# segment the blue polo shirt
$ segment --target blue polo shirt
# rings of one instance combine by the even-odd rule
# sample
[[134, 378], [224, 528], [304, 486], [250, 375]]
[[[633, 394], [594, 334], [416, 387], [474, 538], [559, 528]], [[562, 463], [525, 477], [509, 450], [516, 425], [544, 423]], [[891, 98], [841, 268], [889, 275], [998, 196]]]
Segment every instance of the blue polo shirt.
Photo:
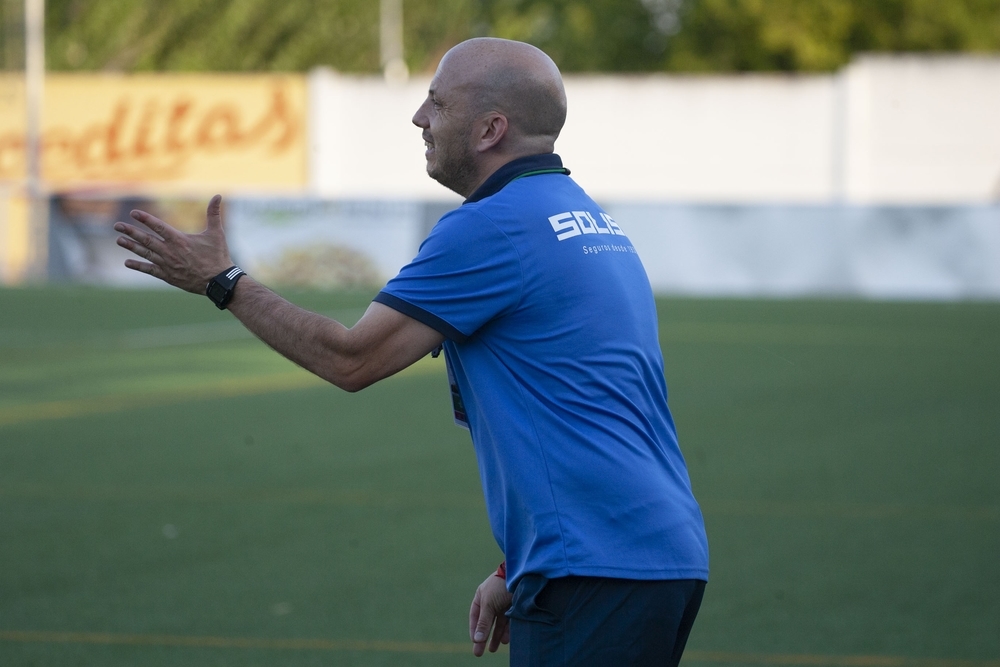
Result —
[[442, 332], [457, 418], [471, 430], [492, 531], [506, 559], [510, 590], [524, 574], [535, 573], [550, 578], [572, 575], [640, 579], [708, 579], [708, 551], [702, 515], [694, 498], [669, 409], [652, 292], [640, 259], [623, 229], [572, 180], [556, 154], [519, 158], [497, 171], [459, 208], [441, 218], [412, 260], [374, 299]]

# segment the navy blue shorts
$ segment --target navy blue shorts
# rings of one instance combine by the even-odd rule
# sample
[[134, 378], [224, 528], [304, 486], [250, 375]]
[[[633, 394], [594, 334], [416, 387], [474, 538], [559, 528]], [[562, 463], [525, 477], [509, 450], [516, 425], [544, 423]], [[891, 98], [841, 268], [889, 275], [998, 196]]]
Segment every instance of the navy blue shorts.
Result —
[[510, 667], [577, 667], [676, 666], [679, 662], [704, 593], [705, 582], [697, 580], [666, 580], [648, 581], [590, 577], [569, 577], [550, 579], [537, 575], [526, 575], [518, 583], [508, 615], [510, 619]]

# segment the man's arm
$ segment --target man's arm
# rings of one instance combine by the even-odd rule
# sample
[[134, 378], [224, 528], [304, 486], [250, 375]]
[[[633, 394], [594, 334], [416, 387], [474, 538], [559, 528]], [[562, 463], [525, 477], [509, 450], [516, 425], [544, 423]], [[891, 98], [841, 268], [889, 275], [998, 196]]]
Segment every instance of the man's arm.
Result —
[[380, 303], [372, 303], [357, 325], [349, 329], [338, 322], [295, 306], [245, 275], [237, 285], [233, 299], [227, 307], [249, 330], [275, 350], [297, 364], [339, 387], [348, 391], [358, 391], [409, 366], [438, 347], [444, 339], [442, 334], [422, 323]]
[[[297, 364], [347, 391], [357, 391], [410, 365], [436, 348], [444, 339], [442, 334], [418, 321], [381, 304], [373, 303], [359, 322], [350, 329], [333, 320], [297, 307], [245, 275], [237, 285], [228, 309], [254, 334], [274, 349]], [[115, 229], [122, 234], [117, 243], [147, 261], [125, 260], [128, 268], [149, 274], [187, 291], [204, 295], [208, 281], [232, 265], [221, 222], [221, 198], [217, 195], [209, 202], [206, 229], [202, 234], [186, 235], [146, 212], [133, 211], [131, 216], [154, 232], [121, 222], [116, 223]]]

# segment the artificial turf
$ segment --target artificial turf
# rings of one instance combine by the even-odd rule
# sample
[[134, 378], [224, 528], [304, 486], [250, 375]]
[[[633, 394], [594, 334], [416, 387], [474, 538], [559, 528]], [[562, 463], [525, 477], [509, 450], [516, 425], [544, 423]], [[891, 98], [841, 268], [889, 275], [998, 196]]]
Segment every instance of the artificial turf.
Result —
[[[0, 665], [421, 665], [504, 664], [504, 655], [475, 660], [468, 649], [466, 617], [473, 589], [502, 558], [488, 529], [469, 435], [451, 422], [443, 366], [433, 359], [353, 396], [325, 385], [278, 357], [203, 299], [170, 291], [124, 291], [55, 287], [0, 290]], [[998, 665], [1000, 649], [1000, 304], [661, 299], [658, 304], [670, 399], [695, 490], [705, 512], [712, 557], [711, 582], [689, 645], [689, 664], [890, 665]], [[361, 316], [371, 293], [293, 293], [293, 301], [350, 322]]]

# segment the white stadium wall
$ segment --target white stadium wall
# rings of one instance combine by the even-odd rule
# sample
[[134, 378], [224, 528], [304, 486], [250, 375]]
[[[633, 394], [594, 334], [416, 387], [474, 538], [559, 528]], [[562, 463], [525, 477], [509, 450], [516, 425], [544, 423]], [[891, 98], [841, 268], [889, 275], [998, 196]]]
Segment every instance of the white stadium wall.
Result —
[[420, 130], [411, 123], [412, 116], [426, 96], [430, 78], [412, 79], [406, 84], [388, 84], [382, 78], [345, 76], [323, 68], [312, 72], [309, 77], [309, 132], [311, 147], [309, 160], [310, 188], [314, 195], [326, 198], [415, 199], [462, 200], [427, 177], [425, 170], [424, 149]]
[[1000, 205], [978, 206], [753, 205], [668, 204], [609, 203], [606, 207], [639, 251], [655, 292], [698, 296], [771, 297], [837, 296], [888, 299], [924, 299], [947, 300], [1000, 298]]
[[[567, 76], [568, 121], [556, 148], [581, 184], [598, 198], [612, 200], [751, 203], [982, 204], [1000, 199], [1000, 58], [966, 57], [869, 56], [860, 59], [835, 75], [651, 76]], [[425, 95], [430, 78], [413, 78], [406, 84], [389, 85], [380, 79], [345, 76], [318, 69], [309, 79], [311, 156], [310, 188], [318, 196], [456, 199], [424, 175], [421, 134], [409, 120]]]
[[565, 129], [556, 148], [581, 183], [597, 198], [640, 201], [801, 202], [827, 201], [831, 196], [833, 86], [830, 77], [776, 77], [772, 76], [706, 77], [655, 76], [571, 78], [566, 81], [569, 111]]
[[861, 203], [937, 204], [1000, 201], [1000, 58], [974, 57], [879, 57], [862, 58], [841, 73], [844, 111], [844, 200]]

